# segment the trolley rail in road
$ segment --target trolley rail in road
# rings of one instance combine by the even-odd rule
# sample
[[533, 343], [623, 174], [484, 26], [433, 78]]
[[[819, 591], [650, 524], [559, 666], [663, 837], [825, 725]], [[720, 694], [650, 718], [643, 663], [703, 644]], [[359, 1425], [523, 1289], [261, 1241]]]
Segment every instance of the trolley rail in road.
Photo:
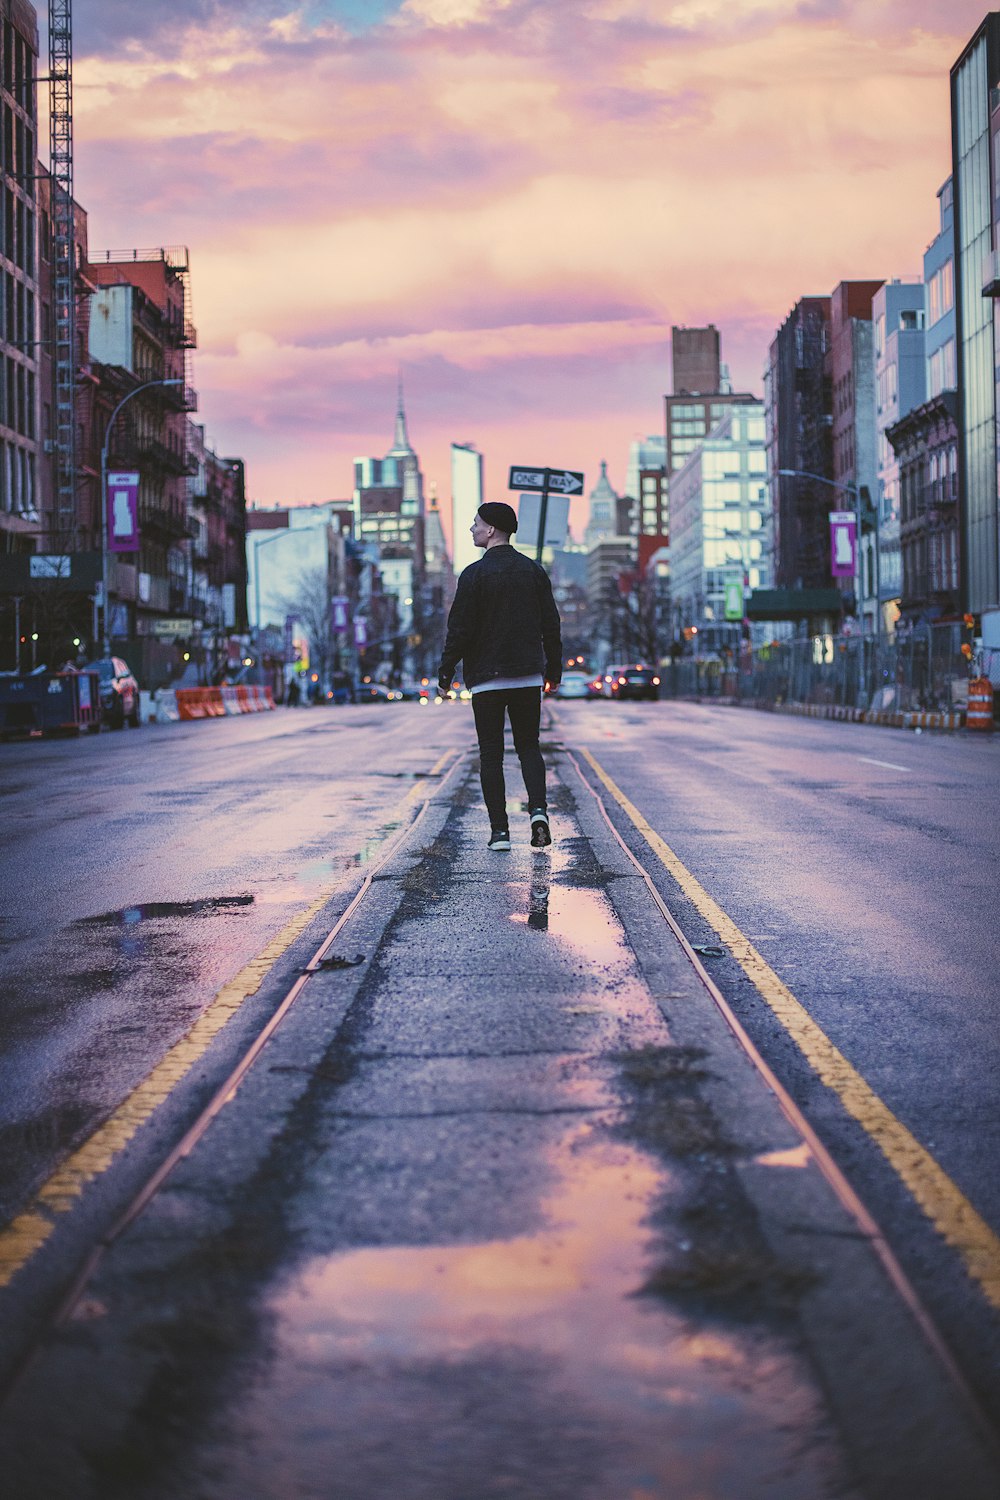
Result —
[[[433, 802], [439, 801], [460, 767], [468, 767], [468, 757], [458, 754], [439, 782], [426, 791], [413, 817], [389, 840], [364, 877], [352, 898], [273, 1011], [204, 1107], [90, 1249], [11, 1372], [0, 1396], [4, 1402], [52, 1331], [70, 1321], [108, 1252], [153, 1200], [179, 1163], [189, 1156], [238, 1089], [312, 979], [322, 968], [334, 945], [368, 895], [377, 876], [419, 828]], [[737, 1042], [770, 1092], [837, 1200], [872, 1251], [989, 1447], [996, 1451], [996, 1433], [973, 1394], [939, 1330], [919, 1298], [873, 1215], [869, 1212], [797, 1104], [762, 1057], [660, 895], [650, 869], [629, 846], [614, 821], [605, 798], [584, 771], [574, 749], [560, 746], [582, 785], [593, 799], [609, 832], [640, 877], [657, 910]], [[592, 771], [611, 792], [615, 788], [588, 751], [583, 751]], [[23, 1265], [34, 1252], [29, 1246]]]

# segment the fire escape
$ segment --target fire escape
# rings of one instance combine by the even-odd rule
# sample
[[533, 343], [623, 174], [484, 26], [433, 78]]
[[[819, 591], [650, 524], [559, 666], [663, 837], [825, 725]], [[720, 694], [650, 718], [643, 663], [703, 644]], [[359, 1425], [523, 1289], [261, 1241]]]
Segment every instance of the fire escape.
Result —
[[73, 199], [72, 34], [72, 0], [49, 0], [48, 14], [49, 34], [50, 142], [53, 314], [54, 449], [55, 515], [57, 529], [64, 534], [71, 530], [75, 517], [76, 431], [75, 395], [76, 381], [75, 291], [76, 269]]

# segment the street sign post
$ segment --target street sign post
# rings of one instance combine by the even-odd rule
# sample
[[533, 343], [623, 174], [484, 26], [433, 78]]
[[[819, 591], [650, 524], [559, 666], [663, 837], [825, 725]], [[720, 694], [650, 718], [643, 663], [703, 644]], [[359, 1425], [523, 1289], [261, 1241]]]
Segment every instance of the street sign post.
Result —
[[569, 497], [583, 491], [584, 477], [583, 472], [525, 466], [510, 466], [508, 488], [512, 490], [540, 492], [540, 499], [536, 551], [536, 561], [540, 563], [545, 542], [548, 502], [550, 491]]
[[[542, 546], [562, 547], [566, 540], [570, 500], [568, 496], [551, 494], [548, 500], [544, 529], [541, 533]], [[536, 492], [520, 493], [517, 508], [519, 533], [536, 537], [540, 534], [540, 522], [541, 496]]]

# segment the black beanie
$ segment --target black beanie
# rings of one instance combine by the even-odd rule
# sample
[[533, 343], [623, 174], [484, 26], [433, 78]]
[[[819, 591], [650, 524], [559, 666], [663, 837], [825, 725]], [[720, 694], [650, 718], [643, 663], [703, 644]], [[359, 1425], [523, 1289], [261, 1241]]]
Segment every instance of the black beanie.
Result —
[[478, 509], [478, 515], [489, 525], [509, 536], [516, 531], [518, 522], [514, 509], [507, 502], [484, 502]]

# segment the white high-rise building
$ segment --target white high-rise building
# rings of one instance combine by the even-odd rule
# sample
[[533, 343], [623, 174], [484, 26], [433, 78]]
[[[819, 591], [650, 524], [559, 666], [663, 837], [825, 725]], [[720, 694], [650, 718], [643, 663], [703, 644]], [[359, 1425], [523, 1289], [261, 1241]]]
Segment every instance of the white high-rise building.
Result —
[[452, 541], [453, 565], [456, 576], [481, 554], [472, 541], [470, 529], [478, 508], [483, 502], [483, 455], [470, 443], [451, 443]]
[[602, 461], [600, 477], [589, 495], [589, 518], [584, 537], [586, 546], [590, 548], [600, 540], [617, 535], [617, 519], [616, 508], [618, 497], [608, 478], [606, 461]]

